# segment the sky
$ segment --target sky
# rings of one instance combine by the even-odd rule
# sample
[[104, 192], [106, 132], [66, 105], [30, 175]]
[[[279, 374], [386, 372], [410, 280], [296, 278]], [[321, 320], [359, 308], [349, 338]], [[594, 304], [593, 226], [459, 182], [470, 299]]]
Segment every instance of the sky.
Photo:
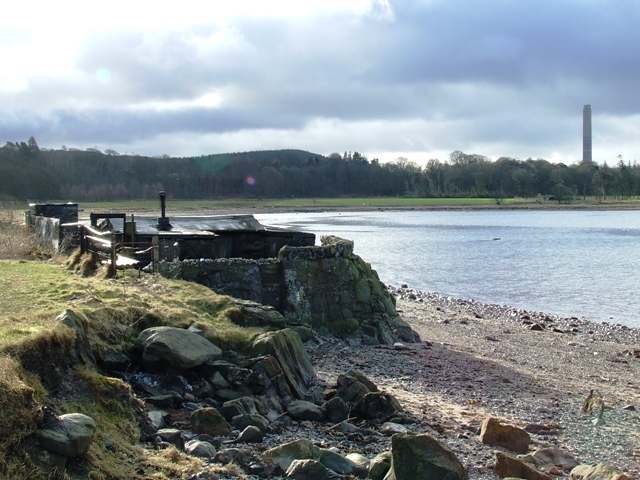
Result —
[[384, 162], [403, 157], [422, 165], [430, 159], [447, 160], [454, 150], [490, 157], [540, 158], [572, 165], [582, 160], [582, 113], [585, 103], [592, 106], [593, 161], [612, 164], [640, 159], [640, 0], [311, 0], [299, 1], [261, 0], [153, 2], [147, 0], [95, 2], [69, 0], [23, 1], [3, 6], [0, 21], [0, 144], [34, 137], [42, 148], [66, 147], [111, 149], [123, 154], [190, 156], [219, 153], [294, 148], [325, 155], [353, 150]]

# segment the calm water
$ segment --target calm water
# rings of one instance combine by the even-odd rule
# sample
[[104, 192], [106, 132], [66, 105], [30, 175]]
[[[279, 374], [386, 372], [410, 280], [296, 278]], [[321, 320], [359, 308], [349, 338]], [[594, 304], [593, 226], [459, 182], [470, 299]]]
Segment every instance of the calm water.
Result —
[[410, 212], [385, 211], [381, 212], [346, 212], [271, 214], [255, 215], [261, 222], [270, 225], [285, 226], [316, 233], [317, 237], [330, 234], [354, 240], [355, 252], [372, 265], [384, 283], [398, 286], [404, 282], [411, 288], [455, 297], [513, 306], [566, 316], [579, 316], [594, 321], [607, 321], [640, 328], [640, 211], [528, 211]]

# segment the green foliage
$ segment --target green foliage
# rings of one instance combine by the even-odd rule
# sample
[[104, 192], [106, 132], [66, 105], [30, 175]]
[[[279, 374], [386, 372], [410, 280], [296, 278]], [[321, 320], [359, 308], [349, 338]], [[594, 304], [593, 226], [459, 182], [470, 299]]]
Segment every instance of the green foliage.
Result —
[[423, 166], [402, 157], [385, 164], [357, 152], [331, 153], [329, 157], [300, 150], [279, 150], [209, 155], [188, 158], [150, 157], [122, 154], [108, 148], [104, 153], [96, 149], [81, 151], [77, 149], [41, 150], [32, 136], [28, 142], [8, 142], [0, 150], [0, 200], [72, 200], [78, 202], [101, 202], [150, 200], [155, 209], [158, 191], [165, 190], [170, 200], [189, 199], [261, 199], [376, 197], [433, 198], [533, 198], [540, 194], [544, 197], [552, 195], [558, 184], [562, 184], [573, 194], [606, 198], [626, 199], [640, 194], [640, 166], [626, 162], [620, 156], [616, 167], [587, 162], [576, 165], [553, 164], [543, 159], [520, 160], [504, 156], [493, 162], [482, 155], [453, 151], [446, 163], [432, 158]]

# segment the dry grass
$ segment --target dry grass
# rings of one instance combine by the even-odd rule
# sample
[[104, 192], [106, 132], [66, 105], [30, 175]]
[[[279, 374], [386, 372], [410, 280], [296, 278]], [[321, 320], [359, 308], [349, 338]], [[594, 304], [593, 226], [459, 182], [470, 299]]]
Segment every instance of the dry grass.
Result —
[[7, 259], [32, 258], [40, 258], [44, 253], [38, 246], [34, 235], [24, 224], [24, 212], [15, 210], [0, 210], [0, 259]]

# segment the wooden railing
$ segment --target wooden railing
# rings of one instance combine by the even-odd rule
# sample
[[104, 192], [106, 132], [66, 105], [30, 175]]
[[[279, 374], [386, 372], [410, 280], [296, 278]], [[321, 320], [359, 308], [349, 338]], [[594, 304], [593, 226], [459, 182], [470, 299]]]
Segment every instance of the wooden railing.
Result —
[[[124, 242], [124, 235], [113, 230], [105, 231], [98, 230], [92, 226], [82, 225], [80, 231], [80, 244], [82, 253], [92, 253], [96, 255], [101, 263], [106, 263], [109, 267], [108, 277], [116, 277], [118, 268], [138, 268], [149, 263], [148, 259], [154, 263], [154, 274], [157, 268], [158, 259], [158, 238], [154, 235], [152, 244], [140, 242]], [[131, 254], [132, 258], [122, 255], [123, 251]]]

